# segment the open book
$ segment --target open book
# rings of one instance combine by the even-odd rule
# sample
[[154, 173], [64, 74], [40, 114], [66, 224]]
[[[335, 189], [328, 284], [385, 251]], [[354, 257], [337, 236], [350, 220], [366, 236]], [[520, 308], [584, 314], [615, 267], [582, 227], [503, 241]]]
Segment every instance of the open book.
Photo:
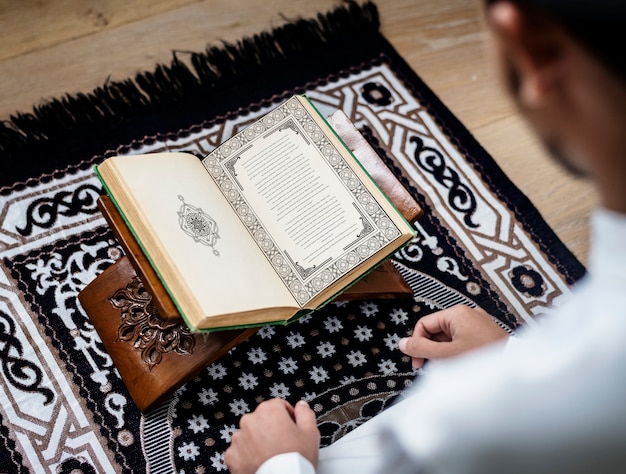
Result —
[[110, 157], [96, 167], [97, 174], [189, 327], [195, 330], [213, 330], [289, 321], [321, 306], [374, 268], [413, 237], [414, 230], [382, 192], [306, 97], [294, 96], [222, 144], [202, 160], [186, 153], [166, 153]]

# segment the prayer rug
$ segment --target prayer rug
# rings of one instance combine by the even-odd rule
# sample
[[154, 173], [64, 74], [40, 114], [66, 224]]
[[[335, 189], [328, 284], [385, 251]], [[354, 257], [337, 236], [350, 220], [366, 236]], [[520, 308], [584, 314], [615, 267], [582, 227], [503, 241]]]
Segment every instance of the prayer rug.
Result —
[[[241, 416], [269, 397], [308, 400], [315, 409], [325, 445], [382, 410], [419, 376], [397, 349], [398, 339], [409, 333], [420, 316], [456, 304], [480, 305], [511, 330], [566, 296], [585, 271], [486, 152], [380, 35], [375, 5], [348, 3], [313, 20], [299, 20], [258, 36], [184, 57], [176, 54], [171, 64], [123, 82], [109, 83], [88, 95], [61, 98], [0, 125], [0, 446], [0, 472], [215, 472], [226, 471], [222, 456]], [[91, 167], [111, 155], [183, 150], [203, 154], [294, 93], [306, 93], [323, 111], [344, 110], [426, 211], [415, 224], [419, 236], [392, 259], [414, 290], [414, 300], [337, 303], [288, 326], [267, 326], [202, 372], [152, 412], [139, 413], [77, 299], [77, 293], [122, 254], [96, 207], [96, 199], [103, 191]]]

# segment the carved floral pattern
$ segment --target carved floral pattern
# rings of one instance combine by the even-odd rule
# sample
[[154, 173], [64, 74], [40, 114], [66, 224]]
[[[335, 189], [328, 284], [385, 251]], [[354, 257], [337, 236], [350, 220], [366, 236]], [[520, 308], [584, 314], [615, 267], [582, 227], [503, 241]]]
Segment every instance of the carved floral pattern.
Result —
[[192, 355], [195, 341], [190, 329], [180, 322], [165, 321], [158, 316], [150, 295], [145, 290], [139, 279], [135, 277], [126, 287], [118, 290], [108, 299], [113, 306], [121, 310], [121, 323], [118, 329], [118, 336], [120, 340], [132, 343], [135, 348], [141, 350], [141, 358], [150, 369], [160, 363], [164, 354], [172, 352], [182, 355]]

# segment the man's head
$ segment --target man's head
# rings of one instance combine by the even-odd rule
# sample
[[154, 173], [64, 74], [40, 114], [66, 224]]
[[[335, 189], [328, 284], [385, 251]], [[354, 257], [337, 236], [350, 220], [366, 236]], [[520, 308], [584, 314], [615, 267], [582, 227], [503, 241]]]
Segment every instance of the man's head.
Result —
[[626, 32], [626, 0], [485, 0], [487, 5], [487, 20], [494, 34], [496, 50], [505, 80], [520, 109], [551, 152], [569, 168], [580, 174], [589, 175], [599, 186], [604, 205], [626, 213], [626, 137], [626, 65], [621, 38]]
[[[535, 13], [542, 14], [548, 17], [561, 26], [610, 69], [626, 81], [626, 62], [623, 47], [626, 24], [626, 1], [622, 0], [511, 0], [512, 3], [528, 10], [534, 9]], [[500, 0], [485, 0], [488, 6], [498, 3]]]

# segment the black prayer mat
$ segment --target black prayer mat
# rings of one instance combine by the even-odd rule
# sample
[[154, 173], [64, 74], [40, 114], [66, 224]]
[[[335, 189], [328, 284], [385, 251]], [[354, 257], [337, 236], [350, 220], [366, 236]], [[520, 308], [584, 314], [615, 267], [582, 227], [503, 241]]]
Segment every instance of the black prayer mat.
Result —
[[[313, 20], [301, 20], [243, 41], [188, 56], [122, 83], [109, 83], [88, 95], [62, 98], [0, 126], [0, 359], [1, 375], [0, 472], [145, 472], [224, 472], [223, 454], [241, 416], [266, 398], [307, 399], [317, 414], [325, 445], [381, 411], [419, 377], [397, 349], [399, 339], [410, 332], [419, 317], [454, 304], [480, 305], [511, 329], [542, 311], [563, 295], [585, 271], [491, 158], [379, 33], [376, 6], [348, 3]], [[143, 415], [136, 408], [77, 299], [77, 293], [122, 254], [96, 207], [96, 199], [103, 191], [91, 168], [109, 155], [185, 150], [202, 155], [294, 93], [306, 93], [324, 113], [342, 108], [425, 209], [425, 215], [414, 224], [419, 236], [392, 259], [414, 290], [414, 300], [337, 303], [288, 326], [265, 327], [177, 391], [157, 409]]]

